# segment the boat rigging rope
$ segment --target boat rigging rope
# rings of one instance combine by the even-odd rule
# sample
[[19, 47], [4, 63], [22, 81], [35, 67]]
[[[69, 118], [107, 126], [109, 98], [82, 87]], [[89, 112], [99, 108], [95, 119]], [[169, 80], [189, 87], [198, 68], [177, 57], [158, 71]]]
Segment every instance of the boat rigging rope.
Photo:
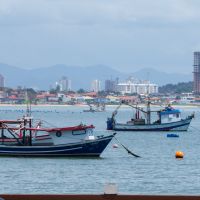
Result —
[[198, 131], [200, 131], [200, 129], [197, 128], [191, 125], [190, 126], [190, 127]]
[[15, 134], [12, 129], [9, 128], [6, 124], [2, 123], [2, 128], [6, 129], [17, 141], [20, 145], [24, 145], [23, 144], [20, 140], [20, 139], [15, 136]]
[[124, 145], [115, 137], [116, 133], [114, 133], [113, 136], [118, 143], [128, 152], [128, 154], [134, 155], [132, 156], [137, 157], [139, 158], [140, 156], [136, 154], [131, 151]]
[[[41, 120], [40, 121], [47, 124], [53, 128], [57, 128], [59, 127], [54, 125], [56, 124], [53, 124], [47, 121], [39, 119], [35, 119], [37, 120]], [[44, 125], [44, 127], [45, 127], [45, 126]]]

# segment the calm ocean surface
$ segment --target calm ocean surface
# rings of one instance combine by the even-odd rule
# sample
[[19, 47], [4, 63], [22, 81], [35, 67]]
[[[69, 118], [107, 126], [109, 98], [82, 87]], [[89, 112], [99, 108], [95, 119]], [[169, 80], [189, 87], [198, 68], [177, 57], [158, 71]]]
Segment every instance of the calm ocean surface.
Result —
[[[101, 156], [101, 158], [4, 158], [0, 158], [0, 193], [29, 193], [33, 194], [44, 193], [58, 194], [75, 193], [103, 193], [105, 184], [110, 183], [117, 183], [119, 193], [138, 194], [191, 194], [195, 195], [200, 194], [200, 117], [199, 108], [183, 107], [181, 109], [183, 117], [195, 111], [195, 118], [192, 122], [188, 132], [176, 132], [180, 138], [167, 138], [167, 132], [118, 132], [116, 137], [133, 152], [141, 156], [141, 158], [136, 158], [128, 154], [124, 149], [120, 147], [116, 149], [111, 146], [117, 142], [113, 140]], [[106, 120], [114, 110], [115, 107], [107, 107], [106, 112], [94, 113], [81, 112], [87, 107], [63, 106], [58, 107], [54, 106], [38, 106], [32, 108], [32, 114], [35, 119], [42, 119], [56, 126], [76, 125], [81, 123], [88, 124], [92, 124], [96, 126], [95, 135], [110, 134], [106, 129]], [[26, 108], [21, 106], [14, 107], [4, 106], [0, 108], [0, 119], [14, 119], [22, 117], [24, 113], [21, 111]], [[124, 108], [119, 111], [118, 121], [126, 121], [131, 118], [132, 111], [130, 108]], [[175, 152], [180, 150], [185, 153], [184, 159], [175, 159]]]

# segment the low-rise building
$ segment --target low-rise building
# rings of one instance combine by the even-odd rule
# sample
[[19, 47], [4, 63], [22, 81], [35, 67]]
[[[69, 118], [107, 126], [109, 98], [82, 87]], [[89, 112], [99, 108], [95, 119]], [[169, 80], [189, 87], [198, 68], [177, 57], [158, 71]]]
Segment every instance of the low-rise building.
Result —
[[140, 101], [139, 100], [137, 96], [120, 96], [119, 98], [122, 103], [123, 101], [130, 104], [136, 104]]

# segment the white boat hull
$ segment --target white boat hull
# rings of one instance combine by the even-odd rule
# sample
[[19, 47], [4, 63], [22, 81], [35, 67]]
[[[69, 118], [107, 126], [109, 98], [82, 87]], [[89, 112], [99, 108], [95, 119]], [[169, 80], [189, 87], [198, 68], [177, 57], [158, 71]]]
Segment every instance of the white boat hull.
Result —
[[192, 119], [193, 118], [186, 118], [186, 119], [176, 122], [161, 124], [154, 124], [146, 125], [148, 124], [142, 125], [127, 124], [119, 123], [113, 123], [113, 125], [112, 130], [119, 131], [187, 131], [188, 128]]

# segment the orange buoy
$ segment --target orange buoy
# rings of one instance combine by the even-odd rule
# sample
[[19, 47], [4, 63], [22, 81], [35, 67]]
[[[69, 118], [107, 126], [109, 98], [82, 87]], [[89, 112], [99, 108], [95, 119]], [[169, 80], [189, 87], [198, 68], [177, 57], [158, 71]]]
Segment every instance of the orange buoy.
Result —
[[183, 158], [184, 157], [184, 153], [181, 151], [177, 151], [175, 155], [176, 158]]

